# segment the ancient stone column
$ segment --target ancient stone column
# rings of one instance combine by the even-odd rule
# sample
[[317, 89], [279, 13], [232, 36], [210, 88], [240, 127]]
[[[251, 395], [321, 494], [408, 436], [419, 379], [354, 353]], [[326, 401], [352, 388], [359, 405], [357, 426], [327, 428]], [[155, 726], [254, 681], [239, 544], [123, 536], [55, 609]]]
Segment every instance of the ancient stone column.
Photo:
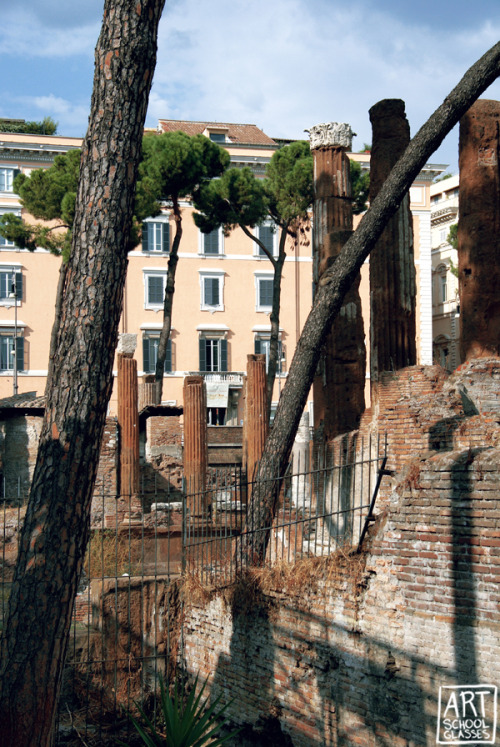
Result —
[[500, 180], [498, 159], [500, 150], [500, 102], [491, 100], [479, 99], [460, 120], [459, 151], [460, 183], [459, 188], [458, 255], [460, 307], [460, 353], [463, 361], [481, 357], [500, 356]]
[[184, 472], [188, 502], [187, 507], [192, 517], [203, 514], [209, 502], [206, 492], [206, 478], [208, 461], [206, 392], [203, 376], [187, 376], [184, 380], [183, 394], [184, 406]]
[[246, 471], [249, 482], [254, 479], [256, 468], [261, 458], [268, 433], [267, 400], [266, 387], [266, 372], [265, 355], [257, 354], [249, 354], [247, 359], [246, 397], [245, 406], [246, 419], [245, 428], [245, 441], [244, 452], [246, 456]]
[[[364, 397], [366, 356], [359, 289], [360, 274], [347, 294], [340, 312], [332, 327], [324, 346], [313, 386], [314, 399], [315, 442], [328, 441], [343, 433], [356, 429], [365, 407]], [[321, 284], [321, 278], [326, 269], [333, 263], [352, 233], [352, 213], [350, 165], [347, 153], [352, 147], [352, 130], [348, 124], [329, 123], [315, 126], [309, 130], [314, 161], [313, 254], [314, 267], [313, 271], [314, 283]]]
[[[387, 225], [370, 256], [370, 369], [372, 409], [377, 406], [379, 382], [383, 372], [395, 370], [416, 364], [416, 291], [412, 219], [408, 193], [397, 212]], [[375, 104], [369, 111], [373, 134], [370, 164], [370, 202], [374, 200], [394, 165], [404, 151], [410, 140], [410, 131], [403, 100], [389, 99]]]
[[155, 392], [155, 376], [152, 374], [145, 374], [143, 377], [142, 384], [140, 387], [139, 393], [140, 409], [142, 409], [148, 406], [156, 405]]
[[292, 483], [291, 500], [293, 507], [303, 510], [310, 507], [311, 493], [311, 489], [309, 467], [309, 453], [310, 439], [309, 416], [309, 412], [303, 412], [301, 418], [292, 449]]
[[117, 379], [118, 397], [118, 419], [120, 446], [120, 478], [119, 493], [124, 504], [123, 508], [126, 513], [141, 511], [141, 505], [139, 495], [139, 430], [138, 397], [137, 364], [133, 357], [137, 341], [137, 334], [120, 334], [117, 350], [117, 357], [118, 375]]

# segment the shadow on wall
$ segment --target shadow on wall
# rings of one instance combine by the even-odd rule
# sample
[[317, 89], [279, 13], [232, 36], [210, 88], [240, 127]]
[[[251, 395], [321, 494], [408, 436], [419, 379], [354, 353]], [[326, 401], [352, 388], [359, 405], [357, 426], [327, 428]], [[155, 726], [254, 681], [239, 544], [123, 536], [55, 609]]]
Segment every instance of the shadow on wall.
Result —
[[456, 677], [458, 683], [479, 684], [478, 680], [476, 646], [476, 629], [477, 609], [473, 563], [479, 561], [479, 557], [474, 558], [473, 553], [479, 549], [473, 540], [478, 538], [474, 530], [474, 521], [471, 503], [471, 491], [470, 468], [476, 456], [485, 449], [475, 449], [459, 455], [454, 462], [451, 469], [451, 518], [452, 540], [452, 584], [454, 616], [453, 629]]
[[[268, 703], [268, 710], [262, 713], [251, 723], [246, 723], [240, 733], [234, 739], [234, 747], [293, 747], [293, 743], [288, 735], [282, 731], [280, 723], [281, 708], [274, 694], [274, 683], [272, 653], [273, 647], [269, 645], [273, 636], [273, 627], [270, 619], [273, 615], [272, 599], [262, 593], [257, 578], [244, 577], [231, 588], [230, 602], [232, 626], [229, 654], [220, 653], [212, 682], [212, 700], [222, 693], [223, 704], [235, 700], [251, 702], [254, 695], [256, 702], [263, 699]], [[248, 687], [248, 682], [252, 682], [252, 693]], [[266, 665], [261, 667], [261, 662], [264, 657]], [[237, 672], [241, 672], [241, 681], [238, 678]]]
[[[300, 614], [296, 605], [280, 600], [280, 611], [273, 606], [273, 601], [254, 586], [244, 605], [237, 612], [233, 601], [231, 641], [228, 654], [220, 654], [212, 683], [212, 698], [222, 695], [222, 703], [234, 702], [228, 711], [238, 725], [245, 723], [243, 732], [227, 744], [231, 747], [308, 747], [313, 744], [328, 747], [350, 747], [354, 744], [375, 744], [379, 747], [405, 747], [409, 744], [427, 746], [426, 729], [435, 730], [435, 717], [425, 713], [424, 702], [430, 698], [422, 687], [422, 668], [429, 668], [424, 656], [411, 658], [411, 666], [402, 671], [401, 661], [409, 662], [407, 652], [391, 649], [376, 639], [361, 635], [356, 631], [347, 632], [331, 620], [304, 609]], [[327, 641], [333, 631], [349, 636], [349, 650], [340, 649]], [[307, 634], [313, 628], [314, 635]]]

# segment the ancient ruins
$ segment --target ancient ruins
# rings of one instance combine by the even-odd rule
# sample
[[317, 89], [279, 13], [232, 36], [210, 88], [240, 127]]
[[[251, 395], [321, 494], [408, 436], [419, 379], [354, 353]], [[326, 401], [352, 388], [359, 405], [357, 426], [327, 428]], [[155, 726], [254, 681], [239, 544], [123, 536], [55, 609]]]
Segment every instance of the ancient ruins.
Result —
[[[386, 227], [370, 256], [370, 375], [372, 408], [377, 407], [379, 383], [383, 372], [394, 371], [416, 364], [416, 295], [412, 224], [408, 193], [397, 212]], [[373, 137], [370, 164], [370, 201], [374, 199], [390, 172], [410, 141], [410, 133], [403, 100], [383, 100], [370, 109]]]
[[[365, 407], [365, 375], [366, 357], [358, 278], [346, 295], [342, 309], [325, 343], [314, 384], [314, 407], [316, 440], [327, 442], [339, 435], [356, 429]], [[314, 234], [313, 259], [314, 264], [313, 282], [320, 285], [323, 272], [336, 260], [353, 229], [350, 170], [348, 153], [352, 148], [352, 130], [348, 124], [329, 123], [328, 125], [318, 125], [310, 130], [311, 144], [314, 160], [314, 205], [313, 212]]]
[[[498, 280], [500, 241], [499, 102], [478, 101], [461, 121], [459, 257], [461, 340], [465, 363], [450, 375], [442, 367], [417, 365], [415, 347], [415, 273], [408, 202], [404, 202], [370, 257], [371, 315], [370, 345], [371, 407], [364, 409], [365, 349], [357, 283], [329, 335], [314, 384], [316, 409], [313, 440], [306, 412], [297, 435], [291, 472], [278, 482], [280, 512], [271, 528], [266, 567], [253, 570], [239, 568], [235, 540], [243, 526], [248, 494], [234, 476], [220, 483], [215, 466], [235, 462], [237, 451], [251, 480], [268, 432], [264, 355], [249, 355], [245, 388], [245, 423], [242, 429], [207, 428], [204, 377], [185, 377], [183, 408], [153, 406], [145, 390], [137, 395], [132, 340], [123, 337], [118, 355], [119, 415], [107, 421], [93, 513], [93, 539], [113, 527], [119, 540], [127, 540], [119, 572], [83, 579], [75, 614], [74, 677], [87, 663], [92, 696], [112, 709], [121, 698], [149, 693], [160, 670], [173, 679], [177, 670], [206, 679], [212, 697], [221, 697], [232, 722], [243, 727], [241, 743], [301, 747], [407, 747], [411, 745], [464, 744], [442, 716], [452, 693], [468, 692], [457, 721], [477, 720], [474, 744], [499, 744], [495, 735], [496, 691], [500, 677], [499, 605], [500, 601], [500, 377]], [[352, 230], [348, 152], [352, 135], [349, 125], [329, 123], [310, 130], [315, 169], [315, 283], [338, 255]], [[410, 138], [402, 100], [387, 100], [373, 106], [372, 197]], [[29, 460], [43, 403], [34, 399], [23, 404], [23, 438], [14, 407], [5, 407], [3, 459]], [[4, 567], [14, 562], [17, 529], [5, 519]], [[143, 525], [133, 523], [142, 511]], [[122, 498], [132, 507], [122, 511]], [[154, 480], [156, 489], [143, 491]]]

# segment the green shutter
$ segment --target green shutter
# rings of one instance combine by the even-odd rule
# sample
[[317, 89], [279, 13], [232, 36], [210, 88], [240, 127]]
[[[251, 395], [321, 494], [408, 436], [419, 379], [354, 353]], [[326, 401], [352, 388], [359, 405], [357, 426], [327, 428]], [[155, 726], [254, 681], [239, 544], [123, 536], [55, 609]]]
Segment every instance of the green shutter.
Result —
[[149, 251], [149, 240], [148, 238], [149, 224], [145, 222], [143, 223], [142, 224], [142, 251], [146, 252]]
[[24, 337], [18, 337], [16, 341], [16, 363], [17, 371], [25, 371], [24, 356]]
[[[274, 233], [272, 227], [268, 225], [259, 226], [259, 238], [262, 243], [266, 248], [272, 256], [274, 252]], [[259, 256], [267, 256], [261, 247], [259, 245]]]
[[16, 272], [15, 274], [16, 292], [17, 300], [22, 302], [23, 298], [23, 277], [21, 272]]
[[206, 340], [203, 338], [199, 338], [199, 370], [203, 372], [206, 371]]
[[215, 229], [209, 233], [204, 235], [204, 254], [219, 254], [219, 229]]
[[167, 342], [167, 346], [165, 359], [164, 370], [168, 373], [172, 371], [172, 343], [170, 337]]
[[228, 352], [227, 347], [227, 339], [220, 339], [220, 361], [219, 372], [227, 372], [228, 368], [227, 353]]
[[220, 306], [220, 283], [218, 278], [205, 278], [204, 281], [205, 298], [204, 299], [205, 305], [212, 306]]
[[260, 279], [259, 284], [259, 306], [272, 307], [273, 291], [273, 281], [269, 279]]
[[149, 337], [143, 337], [143, 369], [146, 373], [150, 372], [150, 352]]
[[169, 253], [170, 249], [170, 227], [169, 223], [164, 223], [163, 226], [163, 252], [168, 253]]
[[148, 303], [158, 305], [162, 304], [164, 300], [164, 292], [163, 277], [154, 275], [148, 276]]
[[218, 278], [212, 278], [211, 281], [212, 289], [211, 293], [212, 297], [211, 305], [216, 306], [220, 306], [220, 284]]
[[261, 354], [261, 342], [260, 338], [255, 338], [254, 343], [254, 353], [257, 354]]

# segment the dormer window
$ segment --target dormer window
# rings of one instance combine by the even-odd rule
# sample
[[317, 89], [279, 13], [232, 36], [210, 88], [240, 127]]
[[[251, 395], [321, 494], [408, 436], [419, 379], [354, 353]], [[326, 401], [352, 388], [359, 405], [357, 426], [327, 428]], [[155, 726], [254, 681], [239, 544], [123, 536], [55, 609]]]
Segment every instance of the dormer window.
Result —
[[224, 144], [228, 142], [228, 128], [221, 126], [208, 126], [205, 130], [203, 134], [207, 137], [213, 142], [220, 144]]

